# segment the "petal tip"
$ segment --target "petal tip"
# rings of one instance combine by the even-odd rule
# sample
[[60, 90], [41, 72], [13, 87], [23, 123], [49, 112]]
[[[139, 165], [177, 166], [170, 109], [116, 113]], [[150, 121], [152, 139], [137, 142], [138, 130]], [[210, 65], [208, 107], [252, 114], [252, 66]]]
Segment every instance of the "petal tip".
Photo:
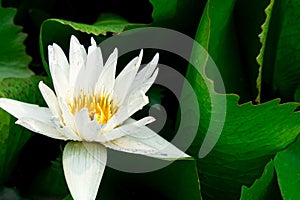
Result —
[[97, 44], [94, 38], [92, 36], [91, 39], [91, 46], [93, 46], [97, 47]]

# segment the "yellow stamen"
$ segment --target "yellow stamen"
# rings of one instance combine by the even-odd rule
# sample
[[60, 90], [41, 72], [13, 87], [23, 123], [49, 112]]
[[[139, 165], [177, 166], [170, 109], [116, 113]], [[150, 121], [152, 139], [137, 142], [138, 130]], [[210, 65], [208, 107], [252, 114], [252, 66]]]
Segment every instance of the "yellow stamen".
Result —
[[79, 111], [84, 108], [87, 108], [89, 116], [92, 120], [95, 119], [101, 124], [105, 124], [115, 113], [117, 110], [117, 108], [113, 103], [112, 99], [110, 95], [103, 95], [99, 97], [98, 97], [94, 95], [88, 95], [81, 93], [78, 98], [74, 98], [73, 102], [69, 103], [69, 108], [71, 112], [73, 115], [78, 111]]

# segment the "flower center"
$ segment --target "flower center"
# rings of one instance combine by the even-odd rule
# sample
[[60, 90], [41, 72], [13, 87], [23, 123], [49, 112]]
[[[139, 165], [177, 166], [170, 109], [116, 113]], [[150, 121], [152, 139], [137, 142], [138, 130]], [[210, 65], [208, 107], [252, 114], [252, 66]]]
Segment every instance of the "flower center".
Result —
[[74, 98], [73, 102], [69, 104], [69, 108], [72, 114], [74, 115], [76, 111], [80, 111], [83, 108], [87, 108], [89, 116], [92, 120], [95, 119], [101, 124], [105, 124], [115, 113], [117, 110], [117, 106], [114, 105], [112, 99], [110, 95], [105, 95], [98, 97], [94, 95], [89, 95], [81, 94], [78, 98]]

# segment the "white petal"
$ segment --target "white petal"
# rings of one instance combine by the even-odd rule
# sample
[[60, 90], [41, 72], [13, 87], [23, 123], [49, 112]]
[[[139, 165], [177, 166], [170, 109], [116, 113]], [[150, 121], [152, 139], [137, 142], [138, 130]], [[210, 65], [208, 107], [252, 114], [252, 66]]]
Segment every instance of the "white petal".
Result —
[[64, 135], [65, 135], [66, 138], [68, 138], [68, 140], [77, 141], [82, 141], [82, 139], [77, 135], [76, 134], [72, 129], [66, 126], [61, 127], [57, 128], [58, 131]]
[[70, 138], [67, 138], [67, 137], [57, 130], [57, 127], [53, 124], [42, 122], [35, 119], [27, 118], [21, 118], [15, 122], [18, 124], [34, 132], [50, 137], [55, 139], [66, 140]]
[[57, 67], [61, 68], [62, 71], [67, 78], [68, 78], [67, 76], [69, 73], [69, 64], [64, 52], [63, 51], [60, 46], [56, 45], [58, 44], [53, 43], [53, 53], [54, 59], [57, 63]]
[[149, 116], [136, 121], [128, 120], [123, 123], [123, 125], [108, 132], [103, 132], [102, 134], [98, 134], [96, 139], [95, 137], [95, 141], [98, 142], [102, 142], [100, 143], [106, 142], [117, 139], [126, 135], [130, 135], [130, 134], [135, 132], [136, 129], [140, 127], [155, 121], [155, 120], [153, 117]]
[[115, 79], [116, 68], [118, 55], [117, 49], [114, 49], [113, 53], [110, 55], [107, 61], [104, 66], [100, 76], [99, 77], [95, 86], [95, 94], [97, 95], [101, 95], [104, 93], [111, 93], [114, 87]]
[[92, 40], [92, 45], [88, 48], [87, 62], [85, 66], [86, 67], [81, 68], [80, 73], [79, 71], [78, 77], [76, 81], [76, 94], [82, 92], [86, 94], [94, 92], [95, 85], [101, 73], [103, 67], [102, 54], [100, 48], [96, 46], [95, 41]]
[[81, 138], [85, 141], [95, 141], [95, 139], [100, 133], [102, 126], [95, 120], [91, 120], [88, 113], [88, 109], [86, 108], [84, 108], [79, 111], [75, 113], [75, 121], [77, 129], [78, 132]]
[[58, 131], [63, 135], [69, 140], [77, 141], [81, 141], [81, 138], [77, 135], [75, 131], [74, 131], [69, 127], [64, 125], [62, 122], [59, 118], [54, 116], [53, 118], [52, 116], [52, 120], [53, 122], [56, 126], [57, 131]]
[[[103, 62], [102, 53], [100, 47], [97, 47], [96, 41], [92, 38], [91, 39], [91, 45], [88, 49], [88, 52], [87, 65], [91, 64], [95, 64], [100, 67], [101, 70], [103, 67]], [[89, 58], [89, 54], [93, 54], [91, 53], [95, 52], [94, 55]]]
[[159, 54], [157, 53], [149, 64], [148, 64], [139, 72], [138, 73], [132, 84], [130, 91], [138, 90], [142, 90], [145, 94], [147, 92], [154, 82], [158, 74], [158, 70], [157, 66], [159, 58]]
[[143, 54], [143, 50], [141, 50], [139, 57], [137, 57], [130, 61], [127, 65], [121, 72], [116, 79], [114, 90], [114, 100], [117, 105], [121, 105], [123, 102], [128, 93], [129, 89], [130, 89], [134, 79], [140, 66]]
[[57, 116], [61, 116], [61, 112], [59, 106], [56, 95], [54, 93], [50, 88], [41, 81], [39, 83], [39, 88], [43, 97], [52, 113]]
[[63, 154], [63, 167], [66, 180], [68, 186], [71, 194], [74, 200], [92, 200], [96, 199], [97, 194], [98, 190], [104, 171], [107, 160], [107, 152], [105, 147], [99, 144], [93, 143], [69, 142], [65, 147]]
[[60, 139], [64, 140], [68, 139], [73, 140], [79, 140], [78, 136], [74, 132], [70, 131], [68, 127], [64, 127], [58, 116], [53, 116], [53, 115], [49, 108], [42, 107], [32, 104], [25, 103], [10, 99], [0, 98], [0, 107], [7, 111], [15, 117], [19, 119], [16, 123], [23, 126], [28, 129], [33, 131], [56, 139]]
[[122, 123], [126, 120], [132, 115], [139, 110], [143, 108], [143, 106], [144, 106], [149, 103], [149, 99], [148, 98], [144, 93], [140, 91], [131, 96], [128, 97], [125, 102], [114, 115], [107, 123], [105, 128], [103, 129], [106, 131], [112, 130], [113, 128]]
[[62, 112], [62, 116], [63, 120], [65, 126], [67, 126], [73, 130], [74, 132], [78, 132], [77, 131], [75, 124], [74, 115], [71, 113], [69, 108], [65, 101], [61, 98], [59, 98], [58, 101]]
[[0, 107], [18, 119], [21, 118], [29, 118], [41, 121], [47, 123], [49, 122], [53, 114], [52, 113], [49, 108], [43, 107], [39, 107], [38, 105], [26, 103], [18, 101], [12, 99], [0, 98]]
[[80, 84], [78, 81], [79, 78], [78, 77], [80, 71], [85, 67], [87, 56], [84, 46], [79, 43], [78, 39], [74, 36], [72, 35], [71, 37], [69, 54], [70, 68], [69, 79], [69, 83], [72, 90], [73, 91], [74, 89], [74, 95], [77, 96], [79, 92], [80, 87], [76, 84]]
[[53, 46], [48, 46], [49, 65], [52, 78], [54, 87], [57, 95], [60, 96], [65, 99], [67, 96], [69, 92], [68, 73], [69, 75], [69, 65], [66, 58], [64, 53], [61, 48], [57, 45], [53, 43]]
[[163, 138], [147, 127], [142, 125], [141, 127], [137, 128], [129, 135], [124, 136], [115, 140], [106, 143], [102, 143], [107, 147], [116, 150], [130, 153], [139, 154], [162, 159], [168, 160], [172, 160], [186, 157], [190, 157], [183, 152]]

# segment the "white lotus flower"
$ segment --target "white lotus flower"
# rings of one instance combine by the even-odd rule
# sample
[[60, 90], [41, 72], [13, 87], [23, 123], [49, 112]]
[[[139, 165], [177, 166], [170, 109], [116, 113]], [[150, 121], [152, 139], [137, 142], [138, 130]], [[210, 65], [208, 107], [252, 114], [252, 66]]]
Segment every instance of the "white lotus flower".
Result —
[[95, 199], [107, 161], [107, 152], [106, 148], [163, 159], [176, 159], [190, 156], [184, 153], [145, 126], [155, 120], [149, 116], [136, 121], [129, 117], [148, 103], [148, 98], [145, 94], [153, 83], [158, 73], [157, 63], [159, 57], [157, 53], [151, 62], [138, 72], [139, 67], [141, 63], [143, 51], [127, 65], [121, 73], [115, 78], [117, 59], [117, 50], [115, 49], [104, 65], [100, 48], [96, 44], [93, 38], [87, 53], [76, 37], [72, 36], [70, 44], [69, 61], [60, 47], [56, 44], [50, 45], [48, 49], [50, 70], [52, 77], [55, 93], [46, 85], [42, 82], [39, 83], [39, 88], [49, 108], [21, 102], [15, 100], [0, 98], [0, 107], [18, 119], [16, 123], [30, 130], [55, 139], [72, 140], [66, 144], [63, 153], [63, 165], [65, 177], [72, 196], [75, 200]]

